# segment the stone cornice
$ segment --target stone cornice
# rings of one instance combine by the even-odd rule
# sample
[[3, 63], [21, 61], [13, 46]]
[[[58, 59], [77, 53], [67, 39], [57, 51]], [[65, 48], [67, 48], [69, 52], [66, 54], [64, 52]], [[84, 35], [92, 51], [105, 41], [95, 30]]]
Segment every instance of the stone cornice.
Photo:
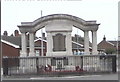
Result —
[[[95, 20], [91, 21], [93, 20], [89, 21], [86, 21], [82, 19], [75, 16], [70, 15], [66, 14], [51, 14], [53, 15], [49, 15], [41, 17], [36, 20], [32, 22], [21, 22], [21, 24], [22, 28], [23, 26], [26, 27], [24, 26], [29, 27], [30, 26], [31, 27], [37, 25], [39, 23], [50, 20], [57, 19], [66, 19], [78, 22], [84, 25], [96, 25], [96, 21]], [[19, 28], [20, 26], [20, 25], [18, 26]], [[98, 25], [98, 24], [97, 23], [97, 25]]]
[[[82, 19], [75, 16], [70, 15], [66, 14], [51, 14], [53, 15], [49, 15], [41, 17], [32, 22], [21, 22], [21, 25], [18, 25], [19, 28], [23, 29], [23, 28], [27, 30], [28, 29], [32, 28], [36, 28], [35, 31], [38, 30], [38, 26], [40, 28], [42, 28], [42, 26], [46, 25], [48, 22], [52, 20], [52, 21], [55, 20], [62, 20], [60, 19], [65, 20], [67, 20], [72, 22], [76, 24], [77, 24], [79, 29], [84, 30], [84, 27], [90, 27], [90, 28], [91, 30], [92, 28], [91, 27], [94, 27], [93, 29], [94, 29], [97, 30], [98, 28], [94, 28], [96, 27], [97, 27], [101, 24], [97, 24], [95, 20], [86, 21]], [[82, 24], [83, 27], [81, 27]]]

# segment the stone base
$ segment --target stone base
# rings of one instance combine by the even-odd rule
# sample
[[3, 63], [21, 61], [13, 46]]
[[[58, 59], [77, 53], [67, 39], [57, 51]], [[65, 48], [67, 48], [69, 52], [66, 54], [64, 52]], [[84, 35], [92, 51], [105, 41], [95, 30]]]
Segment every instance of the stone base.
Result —
[[27, 74], [31, 73], [29, 74], [33, 73], [34, 74], [35, 73], [36, 75], [37, 71], [37, 68], [31, 68], [25, 67], [21, 68], [21, 66], [18, 71], [19, 74]]
[[27, 58], [23, 58], [25, 59], [20, 59], [20, 63], [19, 70], [20, 73], [33, 73], [37, 72], [36, 63], [36, 59], [28, 58], [30, 59]]
[[61, 51], [60, 52], [56, 52], [46, 53], [46, 56], [72, 56], [73, 55], [72, 52], [70, 53], [65, 52]]

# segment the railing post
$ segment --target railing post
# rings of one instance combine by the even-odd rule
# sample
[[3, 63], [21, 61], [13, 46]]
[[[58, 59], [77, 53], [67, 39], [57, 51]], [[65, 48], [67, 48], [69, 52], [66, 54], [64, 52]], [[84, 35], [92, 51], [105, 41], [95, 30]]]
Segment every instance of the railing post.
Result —
[[37, 74], [39, 73], [39, 67], [38, 56], [36, 59], [36, 62]]
[[116, 70], [116, 56], [112, 56], [112, 72], [114, 72], [115, 74]]
[[8, 75], [8, 58], [3, 58], [3, 73], [5, 76]]
[[81, 68], [83, 71], [83, 56], [81, 56]]

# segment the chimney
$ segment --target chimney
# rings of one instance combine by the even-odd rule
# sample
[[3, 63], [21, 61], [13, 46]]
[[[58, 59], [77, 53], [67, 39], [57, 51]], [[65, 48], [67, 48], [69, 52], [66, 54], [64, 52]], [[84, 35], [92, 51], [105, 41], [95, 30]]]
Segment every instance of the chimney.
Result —
[[76, 34], [75, 34], [75, 41], [76, 43], [78, 39], [78, 35]]
[[14, 31], [14, 36], [19, 36], [19, 31], [17, 30]]
[[45, 38], [45, 33], [42, 33], [42, 36], [44, 40]]
[[75, 37], [77, 37], [77, 34], [75, 34]]
[[3, 35], [5, 36], [9, 36], [8, 35], [7, 31], [4, 31]]

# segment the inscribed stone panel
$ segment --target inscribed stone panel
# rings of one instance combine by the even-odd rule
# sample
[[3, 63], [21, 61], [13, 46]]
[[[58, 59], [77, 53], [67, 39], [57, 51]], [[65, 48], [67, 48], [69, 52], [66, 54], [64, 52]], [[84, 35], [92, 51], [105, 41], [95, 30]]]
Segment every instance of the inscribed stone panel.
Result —
[[59, 33], [54, 36], [53, 37], [53, 51], [65, 51], [66, 50], [65, 45], [65, 36]]

